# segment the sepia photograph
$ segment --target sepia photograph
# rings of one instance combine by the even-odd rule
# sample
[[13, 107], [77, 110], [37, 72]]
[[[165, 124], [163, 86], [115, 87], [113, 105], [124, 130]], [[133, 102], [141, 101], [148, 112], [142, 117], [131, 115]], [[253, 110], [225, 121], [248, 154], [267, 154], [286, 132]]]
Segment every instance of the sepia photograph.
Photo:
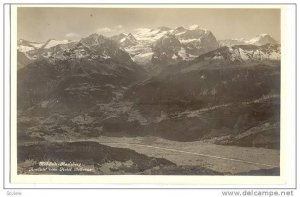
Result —
[[281, 176], [281, 166], [281, 67], [281, 8], [237, 8], [133, 7], [43, 7], [26, 6], [17, 8], [16, 39], [15, 57], [16, 65], [16, 155], [17, 175], [130, 175], [243, 176]]

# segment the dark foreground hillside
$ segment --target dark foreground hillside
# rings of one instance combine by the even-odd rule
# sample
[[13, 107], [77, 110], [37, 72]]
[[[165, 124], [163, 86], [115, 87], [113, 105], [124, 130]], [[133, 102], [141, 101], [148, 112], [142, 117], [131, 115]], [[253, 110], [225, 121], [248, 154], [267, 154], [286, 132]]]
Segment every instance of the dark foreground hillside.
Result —
[[170, 174], [174, 175], [178, 174], [205, 175], [220, 175], [222, 174], [202, 167], [190, 166], [177, 166], [173, 163], [165, 159], [151, 157], [141, 154], [129, 149], [108, 147], [95, 142], [83, 142], [74, 142], [52, 143], [46, 142], [27, 145], [18, 145], [18, 174], [67, 174], [71, 175], [86, 174], [94, 175], [109, 174]]

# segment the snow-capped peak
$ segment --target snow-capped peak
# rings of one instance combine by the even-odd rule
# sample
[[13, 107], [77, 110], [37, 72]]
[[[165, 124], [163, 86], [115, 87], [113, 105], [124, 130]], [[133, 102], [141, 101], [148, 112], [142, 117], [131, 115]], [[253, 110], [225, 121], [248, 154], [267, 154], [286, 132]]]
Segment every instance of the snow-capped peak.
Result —
[[263, 34], [259, 34], [257, 35], [253, 38], [249, 40], [243, 39], [244, 38], [236, 39], [231, 39], [219, 40], [220, 47], [221, 46], [225, 46], [242, 45], [249, 45], [247, 44], [261, 46], [267, 44], [280, 44], [275, 39], [268, 34], [264, 33]]
[[277, 44], [278, 42], [268, 34], [263, 33], [265, 34], [260, 34], [248, 41], [245, 43], [250, 44], [257, 45], [261, 46], [259, 45], [272, 44]]
[[25, 53], [29, 51], [31, 51], [39, 48], [43, 46], [44, 43], [35, 42], [29, 41], [23, 39], [19, 39], [17, 43], [18, 47], [18, 50], [21, 52]]
[[114, 39], [122, 45], [120, 46], [127, 48], [125, 47], [135, 46], [137, 43], [138, 45], [138, 43], [135, 37], [130, 33], [128, 35], [124, 34], [114, 37], [117, 39]]
[[70, 42], [69, 40], [61, 40], [49, 39], [43, 46], [43, 48], [47, 48], [46, 49], [56, 46], [60, 44], [66, 44]]
[[194, 25], [189, 26], [187, 29], [191, 31], [198, 30], [202, 31], [207, 34], [207, 33], [211, 32], [210, 31], [204, 28], [202, 28], [198, 25], [194, 24]]
[[127, 36], [127, 38], [133, 41], [136, 41], [136, 39], [130, 32]]

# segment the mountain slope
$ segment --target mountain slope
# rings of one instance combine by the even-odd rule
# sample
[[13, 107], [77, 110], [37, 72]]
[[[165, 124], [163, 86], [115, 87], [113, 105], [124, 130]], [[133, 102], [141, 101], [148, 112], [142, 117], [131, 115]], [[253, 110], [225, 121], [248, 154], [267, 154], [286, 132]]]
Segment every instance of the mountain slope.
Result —
[[32, 62], [33, 61], [29, 59], [23, 52], [17, 51], [17, 69], [18, 69], [22, 68], [26, 66]]
[[[125, 97], [128, 100], [134, 100], [133, 109], [139, 112], [141, 117], [144, 117], [147, 121], [144, 133], [155, 135], [169, 139], [181, 141], [189, 141], [209, 139], [216, 137], [232, 136], [233, 137], [255, 126], [258, 131], [264, 128], [258, 126], [264, 124], [275, 125], [279, 122], [280, 102], [280, 48], [278, 45], [250, 46], [241, 45], [243, 46], [224, 47], [202, 55], [192, 61], [178, 63], [177, 65], [169, 66], [157, 76], [136, 85], [127, 90]], [[255, 142], [256, 146], [270, 147], [273, 148], [279, 146], [277, 139], [279, 127], [277, 125], [271, 133], [261, 132], [260, 135], [271, 135], [272, 140], [260, 144]], [[252, 141], [257, 138], [247, 138], [246, 146], [253, 146]], [[239, 51], [244, 51], [244, 53], [236, 53]], [[247, 59], [243, 57], [247, 54]], [[275, 53], [277, 58], [273, 58]]]
[[[61, 44], [48, 48], [43, 48], [27, 51], [24, 57], [20, 51], [18, 78], [18, 109], [20, 115], [17, 128], [32, 135], [77, 135], [84, 137], [107, 135], [108, 136], [156, 136], [178, 141], [214, 140], [214, 143], [273, 148], [278, 148], [278, 144], [280, 101], [280, 69], [281, 49], [279, 44], [269, 44], [258, 46], [251, 44], [217, 47], [217, 42], [211, 31], [200, 29], [197, 25], [188, 28], [180, 27], [173, 29], [162, 27], [154, 29], [142, 29], [132, 34], [121, 34], [110, 39], [97, 34], [93, 34], [76, 42]], [[157, 73], [149, 78], [144, 68]], [[145, 61], [151, 61], [142, 66], [134, 62], [142, 63]], [[29, 122], [24, 116], [34, 117]], [[28, 55], [35, 59], [25, 59]], [[260, 141], [259, 137], [269, 142]]]
[[145, 77], [145, 71], [140, 67], [135, 64], [127, 53], [118, 48], [116, 43], [102, 36], [95, 34], [83, 39], [78, 43], [69, 48], [61, 47], [67, 45], [60, 45], [50, 48], [52, 51], [51, 56], [37, 60], [18, 71], [18, 109], [26, 109], [34, 106], [38, 106], [48, 110], [60, 111], [69, 110], [74, 111], [87, 110], [92, 107], [97, 103], [109, 102], [118, 96], [123, 89], [132, 83]]

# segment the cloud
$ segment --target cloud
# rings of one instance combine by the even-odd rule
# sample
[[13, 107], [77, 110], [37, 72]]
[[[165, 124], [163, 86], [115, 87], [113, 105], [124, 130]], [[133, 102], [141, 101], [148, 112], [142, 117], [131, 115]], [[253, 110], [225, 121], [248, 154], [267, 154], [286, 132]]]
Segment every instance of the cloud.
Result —
[[72, 32], [70, 32], [66, 34], [65, 33], [65, 37], [69, 39], [76, 39], [80, 38], [80, 35], [79, 34]]
[[140, 34], [147, 33], [152, 30], [149, 28], [135, 28], [137, 29], [133, 29], [132, 32], [135, 33], [136, 33]]
[[97, 30], [97, 33], [108, 33], [112, 31], [110, 28], [106, 27], [102, 28], [98, 28]]
[[118, 26], [110, 27], [102, 27], [97, 29], [96, 32], [99, 34], [106, 36], [111, 36], [116, 35], [122, 33], [126, 32], [125, 31], [125, 30], [122, 25], [116, 25]]

